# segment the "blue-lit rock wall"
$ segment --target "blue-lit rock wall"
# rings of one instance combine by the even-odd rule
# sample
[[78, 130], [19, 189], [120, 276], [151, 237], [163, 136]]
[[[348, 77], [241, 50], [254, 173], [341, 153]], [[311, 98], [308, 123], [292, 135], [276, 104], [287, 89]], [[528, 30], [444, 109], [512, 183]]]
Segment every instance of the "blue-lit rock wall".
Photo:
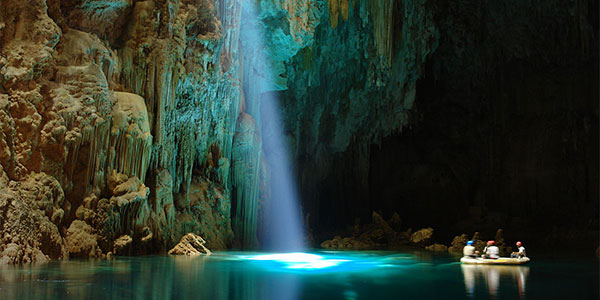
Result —
[[[328, 4], [329, 10], [315, 34], [316, 41], [312, 46], [304, 48], [288, 67], [291, 85], [284, 97], [287, 119], [296, 121], [289, 129], [295, 145], [301, 184], [307, 212], [312, 212], [313, 220], [328, 220], [335, 223], [341, 221], [326, 212], [349, 203], [345, 198], [358, 189], [344, 191], [343, 186], [363, 187], [362, 192], [367, 190], [369, 171], [370, 144], [378, 144], [381, 138], [399, 130], [410, 123], [416, 92], [416, 83], [423, 72], [425, 61], [437, 46], [437, 35], [431, 11], [427, 10], [427, 1], [352, 1], [346, 10], [342, 0], [339, 15], [333, 3]], [[351, 205], [345, 213], [349, 218], [369, 212], [368, 204], [371, 200], [368, 194], [356, 195], [365, 205]], [[334, 185], [329, 181], [333, 169], [346, 169]], [[337, 161], [336, 157], [348, 152], [353, 154], [344, 162]], [[326, 185], [338, 186], [334, 190], [322, 188]], [[324, 189], [335, 194], [323, 194]]]
[[[416, 83], [423, 72], [426, 59], [437, 47], [438, 35], [428, 1], [336, 1], [260, 2], [260, 22], [266, 35], [265, 49], [255, 49], [245, 43], [244, 52], [263, 50], [271, 63], [263, 69], [244, 67], [244, 82], [248, 110], [257, 115], [262, 92], [279, 99], [284, 123], [284, 132], [295, 168], [305, 214], [312, 214], [309, 219], [327, 219], [331, 222], [337, 222], [336, 217], [326, 211], [345, 206], [344, 197], [346, 192], [353, 193], [356, 189], [344, 191], [342, 185], [362, 186], [366, 191], [368, 182], [370, 145], [378, 143], [383, 137], [400, 130], [410, 122], [416, 94]], [[332, 169], [346, 168], [346, 172], [335, 185], [331, 184]], [[369, 210], [361, 206], [350, 206], [346, 215], [351, 216]], [[325, 195], [322, 191], [333, 192], [333, 189], [322, 189], [326, 185], [336, 186], [335, 195]], [[259, 55], [254, 54], [244, 60], [245, 65], [251, 64], [251, 59]], [[353, 153], [342, 162], [337, 157]], [[364, 203], [369, 203], [368, 195], [362, 194]]]

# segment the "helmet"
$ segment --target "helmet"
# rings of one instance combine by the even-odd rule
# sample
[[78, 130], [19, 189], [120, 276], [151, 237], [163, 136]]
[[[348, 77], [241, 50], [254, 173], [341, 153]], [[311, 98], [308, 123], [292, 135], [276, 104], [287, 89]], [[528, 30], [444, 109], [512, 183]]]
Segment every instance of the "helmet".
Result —
[[520, 246], [523, 244], [519, 241], [517, 241], [516, 244], [516, 246]]
[[494, 245], [495, 241], [491, 240], [490, 239], [487, 243], [487, 245]]
[[469, 242], [468, 240], [466, 244], [468, 245], [472, 245], [474, 242], [471, 240], [469, 240]]

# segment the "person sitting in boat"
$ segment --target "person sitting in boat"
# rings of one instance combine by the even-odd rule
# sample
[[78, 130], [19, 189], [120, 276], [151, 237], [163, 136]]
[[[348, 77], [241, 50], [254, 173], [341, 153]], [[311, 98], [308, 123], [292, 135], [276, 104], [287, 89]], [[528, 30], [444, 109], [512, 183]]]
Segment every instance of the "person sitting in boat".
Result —
[[500, 257], [499, 254], [499, 249], [496, 245], [495, 247], [495, 241], [491, 240], [487, 242], [487, 246], [484, 249], [484, 251], [483, 258], [492, 259], [497, 259]]
[[483, 254], [482, 257], [485, 258], [485, 254], [487, 253], [487, 250], [490, 244], [490, 242], [489, 240], [486, 244], [486, 245], [483, 250]]
[[463, 249], [463, 256], [465, 257], [476, 258], [477, 256], [477, 254], [473, 245], [474, 242], [471, 240], [469, 241], [467, 241], [467, 243], [465, 247]]
[[518, 252], [512, 252], [511, 254], [511, 258], [519, 258], [526, 257], [526, 253], [525, 248], [519, 240], [518, 242], [517, 240], [516, 245], [518, 248]]

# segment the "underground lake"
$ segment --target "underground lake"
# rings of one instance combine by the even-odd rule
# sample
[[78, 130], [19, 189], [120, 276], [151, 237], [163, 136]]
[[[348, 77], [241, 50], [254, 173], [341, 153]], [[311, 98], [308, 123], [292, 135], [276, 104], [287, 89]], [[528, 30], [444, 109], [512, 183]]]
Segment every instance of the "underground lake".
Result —
[[405, 252], [363, 251], [317, 251], [301, 253], [217, 252], [210, 256], [186, 257], [147, 256], [135, 257], [121, 257], [109, 260], [74, 260], [27, 266], [3, 266], [0, 270], [0, 299], [242, 299], [246, 300], [259, 299], [441, 299], [595, 299], [599, 286], [597, 262], [592, 259], [538, 259], [525, 266], [499, 266], [461, 265], [455, 257], [415, 251]]

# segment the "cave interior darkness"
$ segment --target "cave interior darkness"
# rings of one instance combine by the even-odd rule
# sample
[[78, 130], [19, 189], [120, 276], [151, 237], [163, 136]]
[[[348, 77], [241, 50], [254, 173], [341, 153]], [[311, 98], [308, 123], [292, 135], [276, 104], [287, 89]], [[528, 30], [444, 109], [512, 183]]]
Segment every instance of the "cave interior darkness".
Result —
[[[533, 31], [516, 29], [500, 42], [494, 40], [494, 28], [507, 23], [493, 24], [493, 17], [487, 14], [459, 15], [446, 4], [437, 3], [436, 24], [479, 24], [463, 30], [460, 37], [452, 36], [456, 29], [442, 27], [438, 48], [426, 61], [423, 75], [417, 81], [415, 106], [409, 113], [409, 123], [378, 141], [367, 145], [357, 138], [342, 152], [333, 153], [325, 167], [315, 163], [315, 152], [299, 155], [296, 163], [304, 211], [309, 214], [309, 225], [318, 243], [336, 234], [351, 235], [353, 224], [371, 224], [371, 212], [379, 212], [387, 221], [395, 211], [401, 216], [403, 230], [434, 227], [437, 241], [448, 244], [454, 236], [466, 233], [470, 236], [476, 231], [491, 239], [500, 227], [510, 239], [525, 239], [538, 250], [558, 242], [574, 243], [588, 250], [597, 248], [599, 201], [598, 104], [599, 100], [598, 53], [598, 2], [589, 2], [589, 20], [594, 29], [590, 46], [564, 46], [556, 41], [563, 39], [543, 30], [543, 26], [556, 29], [555, 21], [531, 18]], [[349, 73], [345, 79], [352, 82], [364, 79], [360, 74]], [[321, 181], [314, 182], [310, 175], [324, 173]], [[329, 86], [328, 80], [322, 78], [322, 88]], [[294, 98], [284, 93], [282, 99]], [[359, 128], [357, 134], [370, 129]], [[534, 32], [547, 34], [534, 37]], [[505, 42], [504, 48], [497, 45]]]

